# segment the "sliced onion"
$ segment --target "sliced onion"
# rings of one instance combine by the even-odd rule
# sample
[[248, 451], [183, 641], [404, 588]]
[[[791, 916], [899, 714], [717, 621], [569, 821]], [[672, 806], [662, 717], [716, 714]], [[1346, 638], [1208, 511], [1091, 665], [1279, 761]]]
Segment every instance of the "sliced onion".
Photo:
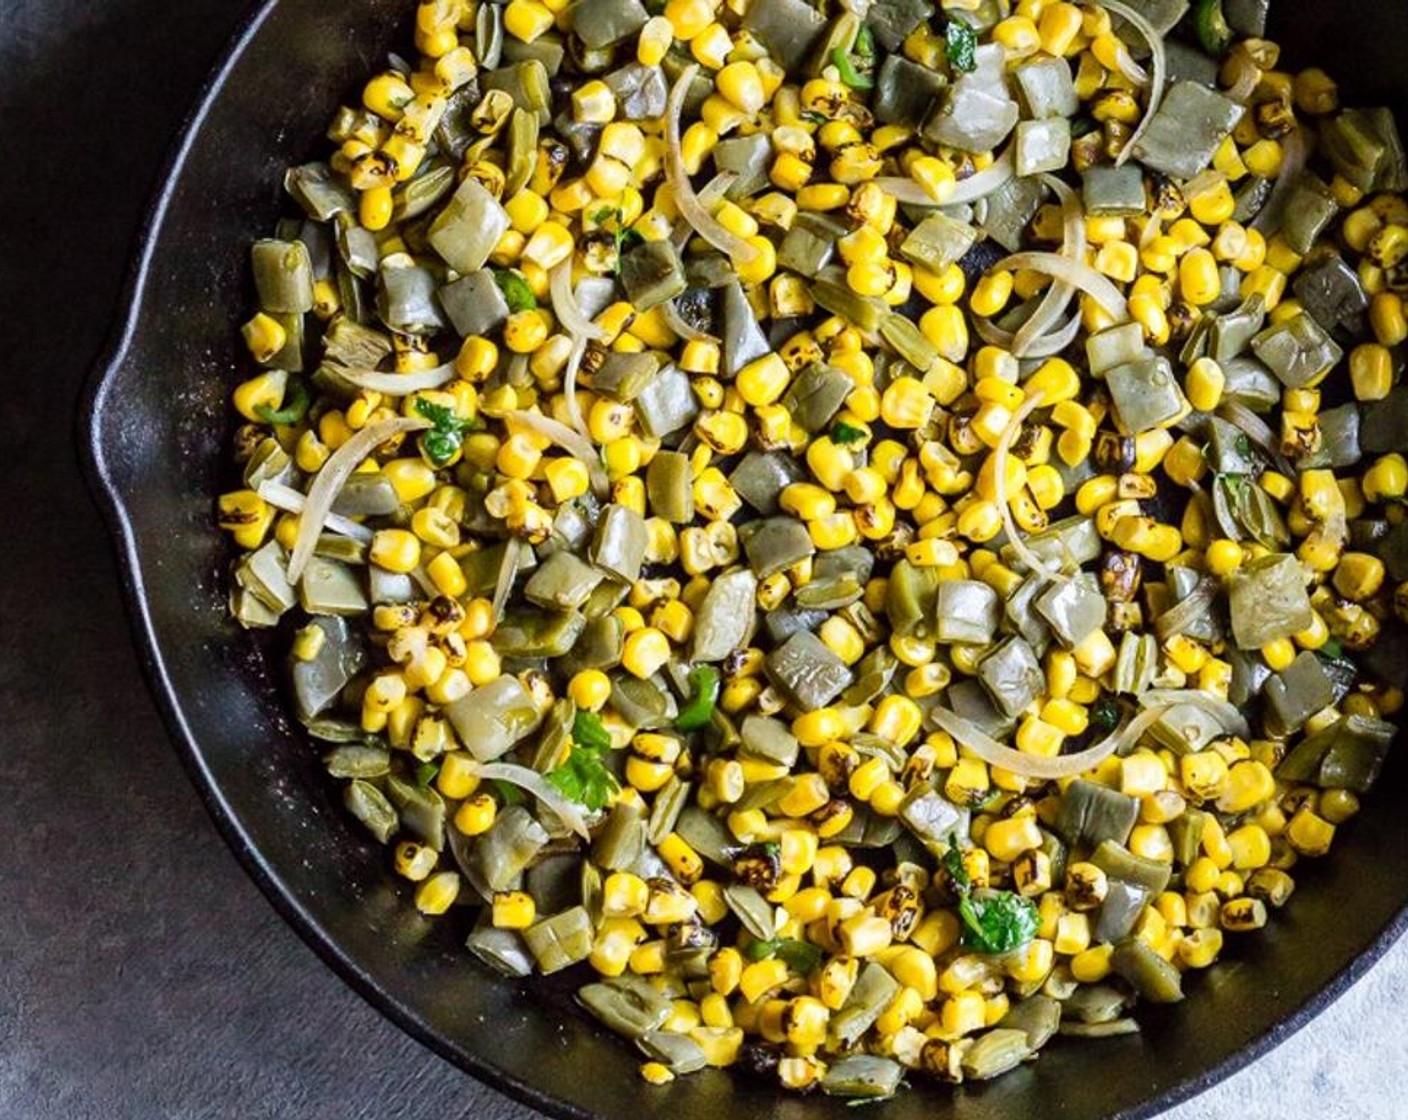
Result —
[[1246, 104], [1260, 83], [1263, 76], [1259, 68], [1252, 65], [1244, 66], [1235, 83], [1223, 93], [1226, 97], [1243, 105]]
[[1078, 309], [1063, 326], [1039, 339], [1029, 345], [1025, 356], [1030, 359], [1046, 358], [1061, 354], [1073, 344], [1083, 325], [1083, 317]]
[[347, 480], [374, 449], [398, 435], [427, 429], [433, 426], [427, 419], [415, 417], [397, 417], [369, 425], [357, 432], [334, 452], [314, 478], [306, 496], [306, 504], [299, 518], [298, 530], [288, 565], [288, 581], [296, 584], [301, 578], [331, 511], [331, 506]]
[[[954, 194], [940, 205], [947, 206], [958, 206], [978, 202], [1000, 189], [1015, 177], [1015, 164], [1013, 148], [1010, 144], [989, 167], [960, 181]], [[872, 180], [899, 202], [907, 205], [940, 206], [924, 187], [910, 177], [885, 176]]]
[[736, 263], [750, 263], [756, 255], [756, 249], [746, 241], [729, 231], [710, 215], [696, 194], [684, 167], [680, 143], [680, 118], [684, 99], [699, 69], [698, 64], [691, 64], [683, 70], [669, 94], [664, 118], [666, 137], [666, 178], [670, 185], [676, 205], [685, 221], [708, 243], [727, 255]]
[[719, 338], [688, 323], [679, 312], [674, 299], [670, 299], [662, 305], [664, 319], [672, 332], [686, 341], [695, 341], [719, 343]]
[[1149, 22], [1145, 16], [1120, 0], [1101, 0], [1101, 6], [1130, 24], [1145, 40], [1150, 50], [1152, 76], [1149, 80], [1149, 93], [1142, 118], [1115, 161], [1117, 167], [1122, 166], [1132, 155], [1135, 148], [1149, 126], [1162, 101], [1167, 83], [1167, 57], [1163, 38]]
[[1010, 446], [1028, 416], [1043, 404], [1044, 394], [1038, 391], [1029, 396], [1016, 411], [993, 452], [994, 478], [994, 495], [1009, 542], [1018, 558], [1029, 570], [1055, 582], [1065, 582], [1063, 573], [1049, 566], [1027, 545], [1013, 518], [1007, 498], [1006, 487], [1006, 467]]
[[1216, 577], [1205, 575], [1194, 587], [1190, 593], [1156, 619], [1154, 625], [1155, 634], [1161, 642], [1183, 632], [1194, 622], [1205, 614], [1215, 598], [1222, 584]]
[[603, 330], [585, 316], [575, 297], [572, 287], [572, 263], [570, 257], [551, 269], [549, 276], [550, 294], [554, 313], [559, 323], [574, 339], [601, 340], [604, 336]]
[[[270, 480], [260, 483], [257, 491], [260, 497], [274, 507], [291, 513], [300, 514], [306, 506], [306, 496], [298, 490]], [[369, 543], [374, 535], [372, 530], [349, 518], [330, 512], [325, 522], [326, 529], [362, 543]]]
[[509, 763], [473, 763], [472, 772], [482, 780], [503, 781], [529, 792], [570, 829], [585, 840], [591, 839], [581, 808], [549, 783], [542, 774], [527, 767]]
[[1014, 254], [995, 264], [989, 271], [1006, 270], [1010, 271], [1027, 270], [1041, 273], [1068, 284], [1091, 296], [1109, 314], [1120, 324], [1129, 320], [1128, 304], [1125, 298], [1110, 280], [1083, 262], [1075, 261], [1055, 253], [1027, 251]]
[[569, 356], [564, 376], [563, 389], [564, 399], [568, 416], [573, 428], [584, 439], [590, 441], [589, 432], [585, 422], [577, 396], [577, 381], [581, 363], [585, 355], [586, 341], [579, 339], [574, 344]]
[[[1027, 357], [1032, 345], [1046, 335], [1065, 313], [1076, 293], [1075, 287], [1059, 280], [1050, 287], [1036, 311], [1013, 335], [1011, 353], [1018, 358]], [[1083, 261], [1087, 243], [1085, 219], [1079, 196], [1064, 181], [1052, 175], [1044, 175], [1041, 180], [1060, 200], [1063, 216], [1063, 238], [1060, 255], [1075, 261]]]
[[1276, 437], [1270, 428], [1261, 418], [1240, 402], [1228, 399], [1219, 404], [1216, 414], [1239, 429], [1250, 441], [1271, 458], [1278, 471], [1293, 478], [1296, 473], [1279, 449]]
[[456, 377], [455, 363], [451, 362], [425, 370], [402, 373], [334, 367], [335, 376], [358, 388], [391, 396], [406, 396], [415, 393], [439, 388]]
[[[724, 171], [717, 174], [696, 193], [699, 203], [707, 211], [723, 198], [729, 188], [738, 178], [737, 173]], [[696, 231], [686, 222], [671, 232], [671, 238], [677, 249], [683, 249]]]
[[520, 567], [525, 544], [519, 537], [511, 537], [506, 542], [505, 549], [496, 578], [495, 592], [491, 604], [493, 617], [497, 620], [501, 617]]
[[1128, 81], [1137, 86], [1146, 86], [1149, 81], [1149, 74], [1135, 60], [1124, 43], [1120, 42], [1117, 48], [1116, 63], [1120, 72]]
[[1309, 143], [1306, 130], [1298, 125], [1283, 143], [1283, 158], [1270, 194], [1251, 224], [1251, 228], [1266, 235], [1276, 232], [1271, 228], [1279, 217], [1288, 193], [1299, 178], [1309, 157]]
[[1200, 689], [1151, 689], [1139, 695], [1139, 702], [1146, 707], [1160, 706], [1166, 710], [1173, 707], [1188, 706], [1196, 707], [1217, 719], [1226, 733], [1244, 738], [1250, 736], [1250, 727], [1243, 713], [1229, 701]]
[[593, 489], [601, 498], [610, 492], [609, 480], [600, 462], [600, 456], [591, 440], [572, 428], [556, 420], [538, 413], [521, 410], [514, 410], [505, 414], [506, 422], [519, 425], [550, 441], [584, 463], [590, 472]]
[[951, 735], [957, 744], [970, 750], [988, 763], [1020, 776], [1046, 781], [1075, 777], [1090, 770], [1108, 758], [1136, 744], [1146, 731], [1174, 705], [1169, 704], [1151, 707], [1137, 715], [1124, 726], [1094, 746], [1075, 754], [1049, 758], [1027, 754], [1002, 744], [950, 709], [937, 705], [930, 709], [929, 718], [941, 729]]

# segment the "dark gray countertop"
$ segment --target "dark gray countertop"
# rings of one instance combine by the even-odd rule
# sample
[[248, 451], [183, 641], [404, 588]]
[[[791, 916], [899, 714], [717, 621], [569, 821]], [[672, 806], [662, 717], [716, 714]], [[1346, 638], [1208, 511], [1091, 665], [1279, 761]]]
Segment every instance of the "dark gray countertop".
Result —
[[[0, 1117], [57, 1120], [217, 1117], [528, 1117], [535, 1115], [465, 1077], [398, 1031], [352, 993], [282, 924], [217, 837], [158, 720], [133, 655], [110, 550], [80, 476], [73, 441], [73, 417], [80, 386], [109, 334], [136, 232], [168, 145], [202, 81], [246, 8], [239, 0], [176, 4], [163, 0], [7, 0], [0, 14], [0, 203], [7, 242], [0, 255], [0, 482], [7, 525], [0, 556], [0, 705], [7, 804], [0, 816]], [[1374, 1092], [1408, 1067], [1392, 1011], [1408, 1011], [1408, 951], [1401, 945], [1337, 1006], [1281, 1050], [1166, 1119], [1283, 1115], [1315, 1095], [1321, 1116], [1376, 1119], [1404, 1114]]]

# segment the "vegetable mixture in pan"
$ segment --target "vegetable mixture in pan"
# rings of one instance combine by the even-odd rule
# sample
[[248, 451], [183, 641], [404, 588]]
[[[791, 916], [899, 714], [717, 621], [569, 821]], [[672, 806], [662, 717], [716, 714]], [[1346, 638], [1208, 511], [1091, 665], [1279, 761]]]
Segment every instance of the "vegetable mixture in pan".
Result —
[[219, 498], [219, 520], [241, 550], [230, 580], [234, 618], [286, 636], [293, 705], [357, 821], [382, 843], [422, 914], [466, 913], [469, 953], [512, 977], [572, 969], [585, 1010], [639, 1047], [652, 1083], [713, 1065], [843, 1097], [884, 1098], [909, 1083], [989, 1079], [1032, 1059], [1054, 1035], [1099, 1038], [1137, 1030], [1136, 1004], [1180, 1001], [1188, 978], [1288, 902], [1300, 863], [1324, 855], [1381, 770], [1408, 681], [1408, 388], [1399, 384], [1408, 325], [1408, 169], [1395, 119], [1383, 108], [1345, 108], [1323, 71], [1284, 69], [1261, 0], [823, 0], [431, 0], [415, 8], [415, 62], [395, 57], [331, 123], [331, 156], [289, 170], [284, 185], [300, 212], [251, 250], [258, 309], [243, 330], [257, 372], [234, 389], [241, 486]]

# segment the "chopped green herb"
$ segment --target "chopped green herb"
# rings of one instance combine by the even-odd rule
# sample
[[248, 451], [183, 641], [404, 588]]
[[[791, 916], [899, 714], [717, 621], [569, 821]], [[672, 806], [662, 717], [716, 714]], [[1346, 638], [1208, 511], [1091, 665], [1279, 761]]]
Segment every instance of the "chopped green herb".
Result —
[[422, 788], [427, 788], [434, 779], [438, 773], [440, 768], [438, 764], [427, 762], [419, 765], [416, 770], [416, 782]]
[[492, 779], [491, 784], [498, 799], [504, 807], [523, 805], [526, 799], [523, 791], [518, 787], [501, 779]]
[[840, 445], [847, 445], [863, 441], [868, 435], [865, 429], [853, 426], [839, 420], [834, 426], [830, 434], [833, 443]]
[[259, 405], [255, 407], [256, 414], [267, 423], [275, 425], [292, 425], [300, 423], [306, 415], [311, 402], [311, 398], [306, 382], [301, 378], [290, 378], [280, 409], [276, 410], [267, 405]]
[[605, 764], [606, 748], [598, 749], [585, 746], [579, 742], [572, 747], [565, 762], [545, 775], [547, 781], [565, 796], [593, 811], [603, 809], [620, 786]]
[[578, 712], [574, 719], [572, 735], [574, 744], [565, 762], [546, 774], [546, 779], [564, 795], [594, 811], [604, 808], [619, 787], [615, 778], [606, 766], [606, 756], [611, 746], [610, 735], [598, 715], [588, 712]]
[[708, 726], [713, 716], [721, 687], [720, 674], [713, 665], [697, 665], [689, 673], [687, 679], [693, 691], [690, 700], [680, 711], [675, 721], [676, 729], [683, 731], [696, 731]]
[[538, 308], [537, 300], [530, 286], [522, 276], [515, 272], [507, 270], [496, 270], [493, 274], [495, 281], [503, 294], [511, 313]]
[[419, 396], [415, 402], [416, 409], [422, 416], [431, 421], [434, 427], [421, 436], [421, 447], [434, 467], [443, 467], [451, 461], [462, 446], [464, 433], [477, 427], [477, 423], [472, 420], [462, 420], [456, 417], [450, 408], [435, 403]]
[[1005, 953], [1019, 948], [1033, 939], [1040, 925], [1035, 906], [1028, 899], [1009, 891], [998, 891], [984, 897], [975, 898], [966, 894], [960, 902], [959, 911], [965, 926], [963, 941], [964, 947], [983, 953]]
[[825, 124], [829, 119], [823, 114], [814, 110], [803, 110], [799, 115], [801, 120], [815, 124]]
[[977, 69], [976, 52], [978, 44], [978, 37], [976, 32], [971, 26], [959, 19], [951, 18], [948, 23], [946, 31], [946, 44], [948, 61], [952, 69], [966, 73], [970, 73]]
[[824, 955], [822, 947], [809, 941], [787, 938], [753, 940], [745, 950], [745, 954], [752, 962], [775, 957], [783, 961], [793, 971], [802, 976], [809, 975], [821, 966]]
[[950, 848], [943, 857], [942, 864], [948, 874], [954, 891], [960, 896], [959, 913], [964, 924], [963, 943], [965, 948], [984, 953], [1005, 953], [1021, 947], [1034, 938], [1039, 926], [1036, 908], [1028, 899], [1009, 891], [986, 891], [977, 897], [973, 897], [971, 881], [958, 848]]
[[874, 87], [870, 76], [857, 69], [849, 53], [838, 47], [831, 50], [831, 60], [838, 70], [840, 79], [848, 87], [857, 90], [869, 90]]
[[1343, 651], [1341, 643], [1337, 639], [1329, 638], [1316, 652], [1323, 658], [1329, 660], [1339, 660], [1343, 655]]
[[611, 743], [610, 734], [605, 727], [599, 715], [591, 712], [578, 711], [573, 720], [572, 737], [575, 742], [589, 749], [601, 751], [610, 749]]

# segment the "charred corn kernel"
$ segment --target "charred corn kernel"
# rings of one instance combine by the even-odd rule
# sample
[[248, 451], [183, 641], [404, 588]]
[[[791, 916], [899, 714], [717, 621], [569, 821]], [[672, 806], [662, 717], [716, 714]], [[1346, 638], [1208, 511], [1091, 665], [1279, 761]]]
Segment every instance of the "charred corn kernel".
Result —
[[242, 548], [251, 550], [259, 548], [263, 544], [274, 521], [276, 510], [253, 490], [238, 490], [221, 495], [218, 501], [218, 524], [220, 528], [231, 533], [232, 539]]

